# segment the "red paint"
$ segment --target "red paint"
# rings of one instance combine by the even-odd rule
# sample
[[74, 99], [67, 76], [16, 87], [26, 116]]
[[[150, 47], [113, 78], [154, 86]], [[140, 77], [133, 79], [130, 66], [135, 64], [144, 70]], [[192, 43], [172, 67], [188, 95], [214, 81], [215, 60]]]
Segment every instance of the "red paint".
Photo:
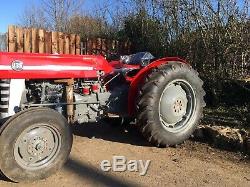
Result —
[[98, 77], [97, 72], [101, 70], [105, 72], [105, 74], [109, 74], [113, 71], [113, 67], [109, 65], [105, 58], [101, 56], [91, 55], [61, 55], [55, 54], [51, 55], [45, 54], [38, 54], [16, 53], [12, 53], [0, 52], [0, 65], [6, 65], [11, 67], [11, 63], [15, 60], [23, 61], [24, 66], [44, 66], [48, 65], [65, 66], [82, 66], [93, 67], [93, 70], [72, 70], [56, 71], [55, 69], [47, 70], [25, 70], [21, 71], [7, 70], [0, 70], [0, 79], [48, 79], [71, 78], [94, 78]]
[[87, 85], [86, 87], [83, 87], [82, 91], [83, 95], [89, 95], [90, 93], [90, 89]]
[[[179, 58], [175, 57], [168, 57], [161, 59], [155, 61], [143, 68], [138, 65], [132, 65], [124, 64], [119, 61], [114, 61], [109, 63], [106, 59], [101, 56], [91, 55], [61, 55], [55, 54], [51, 55], [45, 54], [13, 53], [0, 52], [0, 66], [4, 65], [6, 67], [11, 68], [11, 65], [14, 60], [22, 61], [24, 66], [44, 66], [48, 65], [61, 66], [84, 66], [92, 68], [94, 70], [61, 70], [56, 71], [55, 69], [47, 70], [28, 70], [16, 71], [11, 69], [7, 70], [0, 69], [0, 79], [44, 79], [77, 78], [98, 78], [98, 71], [104, 71], [105, 74], [110, 74], [115, 71], [115, 69], [127, 68], [130, 69], [137, 69], [140, 71], [133, 77], [125, 77], [128, 82], [130, 82], [130, 85], [128, 97], [128, 112], [130, 116], [134, 115], [135, 111], [135, 100], [139, 85], [143, 80], [144, 78], [152, 68], [171, 62], [176, 61], [183, 63], [188, 63], [183, 60]], [[87, 95], [90, 94], [90, 88], [85, 86], [82, 90], [83, 94]], [[99, 85], [93, 85], [91, 89], [95, 91], [99, 89]]]
[[93, 84], [92, 87], [92, 92], [97, 93], [99, 89], [99, 88], [98, 84]]
[[139, 65], [133, 65], [125, 64], [120, 61], [112, 61], [109, 63], [113, 68], [118, 69], [124, 68], [135, 69], [139, 69], [142, 67]]
[[138, 90], [138, 87], [150, 70], [154, 68], [163, 64], [167, 64], [170, 62], [175, 62], [186, 63], [187, 65], [187, 62], [177, 57], [167, 57], [155, 61], [151, 63], [147, 66], [140, 70], [132, 80], [130, 85], [128, 97], [128, 113], [131, 117], [132, 116], [135, 114], [135, 101]]
[[[111, 61], [110, 64], [114, 69], [123, 69], [121, 68], [133, 69], [140, 70], [142, 67], [139, 65], [134, 65], [124, 64], [120, 61]], [[127, 82], [131, 82], [134, 78], [135, 77], [125, 76], [125, 78]]]

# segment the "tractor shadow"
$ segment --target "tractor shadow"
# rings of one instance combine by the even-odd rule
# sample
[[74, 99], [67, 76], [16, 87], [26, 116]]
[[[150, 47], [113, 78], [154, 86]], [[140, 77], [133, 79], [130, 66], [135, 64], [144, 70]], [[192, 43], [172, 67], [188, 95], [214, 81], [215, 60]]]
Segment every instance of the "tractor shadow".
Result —
[[118, 187], [116, 186], [123, 187], [139, 187], [140, 185], [132, 181], [125, 180], [118, 177], [114, 176], [111, 175], [101, 171], [94, 167], [90, 166], [84, 162], [75, 158], [73, 158], [71, 157], [66, 164], [64, 168], [69, 171], [77, 174], [81, 177], [83, 181], [85, 180], [89, 180], [93, 182], [94, 183], [93, 186], [109, 186]]
[[100, 123], [95, 123], [77, 124], [73, 126], [73, 131], [74, 135], [84, 137], [102, 139], [108, 141], [121, 143], [139, 146], [143, 146], [152, 147], [152, 145], [143, 137], [135, 126], [136, 125], [128, 124], [121, 124], [123, 125], [117, 124], [117, 125], [106, 123], [108, 122], [98, 122]]
[[[92, 184], [93, 182], [93, 186], [103, 186], [118, 187], [116, 186], [123, 187], [137, 187], [141, 186], [139, 184], [129, 180], [125, 180], [121, 178], [108, 174], [96, 168], [91, 166], [83, 161], [71, 156], [68, 160], [66, 164], [64, 165], [64, 169], [70, 172], [75, 174], [79, 177], [84, 181], [91, 181]], [[13, 185], [19, 186], [19, 184], [14, 182], [10, 180], [0, 173], [0, 182], [5, 181], [7, 185], [15, 186]], [[41, 181], [36, 181], [35, 184], [39, 183]]]

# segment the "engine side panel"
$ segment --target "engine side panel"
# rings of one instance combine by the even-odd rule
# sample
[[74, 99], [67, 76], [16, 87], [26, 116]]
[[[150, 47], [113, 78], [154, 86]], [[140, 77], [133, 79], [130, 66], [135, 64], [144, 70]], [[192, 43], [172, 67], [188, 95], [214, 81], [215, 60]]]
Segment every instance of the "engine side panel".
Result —
[[55, 54], [51, 55], [45, 54], [38, 54], [16, 53], [8, 53], [0, 52], [0, 79], [49, 79], [72, 78], [95, 78], [99, 76], [98, 74], [101, 70], [105, 74], [112, 73], [113, 69], [106, 60], [102, 56], [90, 55], [61, 55]]

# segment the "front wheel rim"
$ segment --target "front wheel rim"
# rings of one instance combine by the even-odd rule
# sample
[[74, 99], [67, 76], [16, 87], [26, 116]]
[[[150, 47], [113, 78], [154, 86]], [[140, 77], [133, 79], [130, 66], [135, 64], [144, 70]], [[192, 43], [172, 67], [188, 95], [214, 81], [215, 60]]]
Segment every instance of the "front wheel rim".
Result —
[[167, 84], [162, 93], [160, 98], [159, 105], [159, 116], [161, 124], [166, 130], [173, 133], [177, 133], [183, 130], [188, 127], [195, 113], [196, 109], [196, 97], [195, 92], [190, 83], [185, 80], [181, 79], [176, 79], [178, 80], [174, 80]]
[[35, 124], [24, 130], [18, 137], [15, 143], [14, 148], [14, 157], [19, 166], [25, 169], [30, 170], [35, 170], [43, 168], [47, 166], [52, 163], [57, 156], [60, 150], [61, 146], [61, 136], [58, 130], [50, 125], [44, 124]]

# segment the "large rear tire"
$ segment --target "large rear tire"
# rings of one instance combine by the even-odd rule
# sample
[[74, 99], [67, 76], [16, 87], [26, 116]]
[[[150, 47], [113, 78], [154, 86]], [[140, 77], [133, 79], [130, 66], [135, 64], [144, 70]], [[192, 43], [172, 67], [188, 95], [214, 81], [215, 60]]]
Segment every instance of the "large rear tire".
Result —
[[203, 98], [205, 93], [202, 87], [203, 83], [199, 77], [197, 72], [192, 69], [190, 65], [179, 63], [165, 65], [154, 69], [147, 76], [139, 92], [137, 102], [137, 117], [138, 125], [142, 134], [148, 139], [148, 141], [158, 146], [173, 146], [181, 143], [190, 137], [199, 123], [202, 116], [203, 110], [205, 103]]
[[13, 116], [3, 124], [0, 129], [0, 170], [6, 177], [15, 182], [22, 182], [33, 181], [47, 178], [61, 168], [67, 160], [71, 150], [72, 144], [72, 133], [66, 119], [60, 114], [52, 109], [44, 108], [37, 108], [20, 112]]

